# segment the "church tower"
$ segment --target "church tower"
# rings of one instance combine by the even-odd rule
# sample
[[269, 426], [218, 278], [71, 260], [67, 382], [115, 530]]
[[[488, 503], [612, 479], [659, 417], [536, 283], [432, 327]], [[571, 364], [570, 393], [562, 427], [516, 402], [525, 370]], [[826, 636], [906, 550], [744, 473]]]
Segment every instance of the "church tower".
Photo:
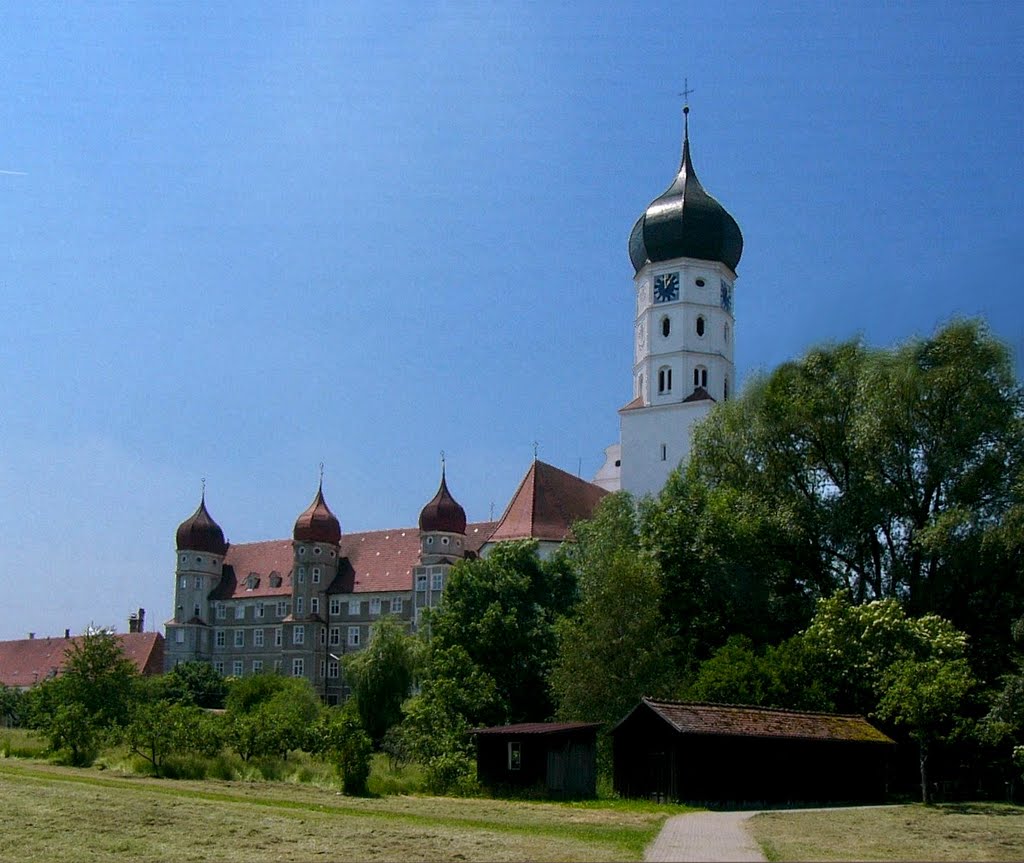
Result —
[[633, 375], [633, 399], [620, 410], [620, 446], [607, 449], [607, 462], [594, 481], [611, 490], [622, 488], [637, 495], [658, 494], [671, 472], [689, 457], [692, 426], [707, 414], [714, 402], [727, 400], [735, 389], [733, 292], [743, 245], [742, 233], [733, 217], [704, 190], [694, 171], [690, 151], [687, 106], [684, 110], [684, 135], [680, 168], [669, 188], [649, 205], [630, 231], [629, 253], [634, 269], [635, 301]]

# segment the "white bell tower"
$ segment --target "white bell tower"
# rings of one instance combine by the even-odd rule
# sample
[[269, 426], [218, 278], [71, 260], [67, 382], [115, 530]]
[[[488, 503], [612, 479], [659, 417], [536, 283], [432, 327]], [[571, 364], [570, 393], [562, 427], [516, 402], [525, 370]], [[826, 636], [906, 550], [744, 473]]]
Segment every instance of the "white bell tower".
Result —
[[671, 472], [689, 457], [692, 428], [719, 401], [727, 400], [735, 390], [734, 349], [734, 299], [735, 271], [742, 252], [742, 235], [733, 217], [699, 184], [690, 159], [687, 106], [684, 110], [684, 139], [680, 169], [671, 186], [640, 216], [630, 235], [629, 252], [635, 271], [633, 399], [620, 410], [620, 445], [608, 447], [606, 463], [594, 480], [608, 489], [624, 488], [636, 495], [658, 494]]

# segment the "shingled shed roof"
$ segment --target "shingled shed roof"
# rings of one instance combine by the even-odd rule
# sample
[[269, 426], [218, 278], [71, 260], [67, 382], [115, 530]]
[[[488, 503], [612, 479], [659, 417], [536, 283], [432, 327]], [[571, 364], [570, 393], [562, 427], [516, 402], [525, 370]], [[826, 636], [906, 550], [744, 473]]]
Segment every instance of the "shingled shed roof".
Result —
[[536, 459], [521, 483], [489, 540], [493, 542], [520, 539], [563, 541], [572, 537], [571, 526], [575, 521], [590, 518], [597, 504], [608, 492], [602, 488]]
[[772, 738], [890, 744], [895, 744], [889, 737], [874, 727], [863, 716], [793, 711], [770, 708], [714, 704], [661, 701], [645, 698], [634, 710], [613, 729], [613, 733], [637, 711], [648, 709], [663, 719], [680, 734]]
[[546, 735], [588, 730], [600, 728], [600, 723], [575, 722], [539, 722], [535, 723], [525, 723], [472, 729], [472, 733], [482, 735], [514, 735], [521, 736]]

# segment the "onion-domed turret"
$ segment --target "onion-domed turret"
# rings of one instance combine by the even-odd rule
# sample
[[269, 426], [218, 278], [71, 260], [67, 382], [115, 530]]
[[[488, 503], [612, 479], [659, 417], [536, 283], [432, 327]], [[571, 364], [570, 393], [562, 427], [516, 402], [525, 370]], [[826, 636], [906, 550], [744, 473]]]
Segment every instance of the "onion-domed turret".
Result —
[[629, 240], [629, 254], [635, 271], [639, 272], [645, 265], [683, 257], [720, 262], [735, 272], [743, 250], [743, 238], [736, 221], [720, 204], [703, 189], [694, 171], [691, 161], [687, 125], [684, 131], [683, 151], [679, 172], [670, 187], [650, 204], [634, 225]]
[[419, 517], [419, 527], [422, 532], [442, 532], [460, 534], [465, 534], [467, 521], [464, 509], [451, 495], [446, 484], [445, 471], [442, 467], [442, 476], [439, 488], [433, 499], [424, 506]]
[[227, 547], [222, 529], [210, 516], [205, 505], [205, 493], [203, 493], [200, 504], [196, 511], [177, 528], [176, 537], [176, 546], [178, 550], [200, 551], [213, 554], [221, 555], [225, 554]]
[[294, 526], [293, 537], [295, 541], [315, 542], [339, 544], [341, 535], [340, 523], [327, 505], [323, 496], [321, 480], [316, 496], [311, 504], [297, 519]]

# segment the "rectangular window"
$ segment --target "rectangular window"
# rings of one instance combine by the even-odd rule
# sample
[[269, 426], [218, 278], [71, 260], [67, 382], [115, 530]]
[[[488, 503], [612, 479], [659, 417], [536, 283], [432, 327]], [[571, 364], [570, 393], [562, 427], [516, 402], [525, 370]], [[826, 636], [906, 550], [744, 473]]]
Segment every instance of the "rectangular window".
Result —
[[224, 673], [224, 661], [216, 661], [213, 663], [213, 667], [216, 673], [223, 675]]
[[226, 635], [224, 630], [216, 630], [215, 635], [215, 647], [226, 647]]
[[327, 668], [328, 672], [327, 676], [331, 679], [337, 679], [339, 675], [339, 663], [335, 660], [331, 660], [328, 664]]
[[335, 626], [330, 628], [329, 637], [329, 646], [340, 646], [340, 627]]
[[323, 646], [326, 642], [326, 627], [319, 627], [319, 643]]
[[326, 671], [326, 664], [325, 660], [320, 660], [319, 678], [322, 679], [325, 677]]
[[425, 591], [427, 588], [427, 577], [426, 573], [416, 574], [416, 591]]
[[264, 616], [264, 603], [258, 602], [255, 607], [255, 617], [258, 619], [262, 619]]
[[232, 664], [232, 672], [233, 676], [238, 677], [243, 675], [243, 660], [234, 660]]
[[435, 591], [440, 591], [443, 586], [443, 574], [440, 572], [436, 572], [431, 575], [431, 589]]
[[201, 590], [203, 586], [203, 580], [202, 576], [196, 576], [194, 582], [194, 588], [197, 590]]
[[319, 597], [311, 597], [310, 602], [310, 614], [319, 614]]
[[273, 668], [276, 673], [281, 673], [283, 665], [283, 660], [279, 659], [275, 659], [273, 664]]
[[276, 605], [276, 615], [279, 619], [285, 617], [288, 613], [288, 602], [285, 600], [279, 600]]
[[390, 603], [390, 610], [392, 614], [398, 614], [402, 612], [403, 605], [403, 601], [402, 597], [392, 597]]
[[349, 616], [358, 616], [360, 613], [360, 600], [356, 599], [350, 599], [348, 603], [348, 612]]
[[226, 619], [226, 607], [221, 603], [216, 603], [216, 619]]
[[252, 669], [254, 674], [258, 674], [262, 672], [263, 668], [263, 660], [253, 660]]
[[369, 612], [371, 616], [375, 615], [379, 615], [381, 611], [381, 600], [378, 596], [370, 599]]
[[296, 626], [293, 630], [293, 645], [300, 645], [304, 644], [305, 638], [305, 626]]
[[360, 640], [360, 627], [356, 626], [350, 626], [348, 629], [348, 646], [355, 647], [359, 646]]
[[297, 571], [297, 580], [299, 584], [303, 584], [305, 581], [305, 567], [299, 567]]
[[187, 589], [188, 580], [186, 576], [181, 576], [180, 581], [180, 589]]
[[185, 633], [183, 629], [179, 628], [175, 630], [175, 642], [178, 644], [183, 644], [185, 640]]
[[274, 644], [279, 647], [283, 645], [283, 636], [281, 627], [276, 627], [274, 630], [275, 637]]
[[264, 645], [264, 629], [255, 629], [254, 632], [254, 646], [262, 648]]
[[517, 771], [521, 769], [521, 743], [512, 741], [508, 743], [508, 769], [511, 771]]
[[245, 630], [241, 629], [236, 629], [234, 632], [234, 647], [244, 647], [245, 641]]
[[340, 597], [331, 597], [329, 601], [329, 614], [333, 616], [341, 615], [341, 601]]
[[234, 616], [236, 620], [245, 620], [245, 605], [240, 604], [235, 607], [235, 612]]
[[304, 675], [304, 662], [303, 658], [294, 658], [292, 668], [292, 676], [299, 677]]
[[304, 614], [304, 597], [298, 596], [295, 601], [296, 603], [296, 615], [300, 616]]
[[316, 584], [320, 583], [321, 579], [321, 569], [318, 567], [313, 567], [312, 570], [312, 583]]

